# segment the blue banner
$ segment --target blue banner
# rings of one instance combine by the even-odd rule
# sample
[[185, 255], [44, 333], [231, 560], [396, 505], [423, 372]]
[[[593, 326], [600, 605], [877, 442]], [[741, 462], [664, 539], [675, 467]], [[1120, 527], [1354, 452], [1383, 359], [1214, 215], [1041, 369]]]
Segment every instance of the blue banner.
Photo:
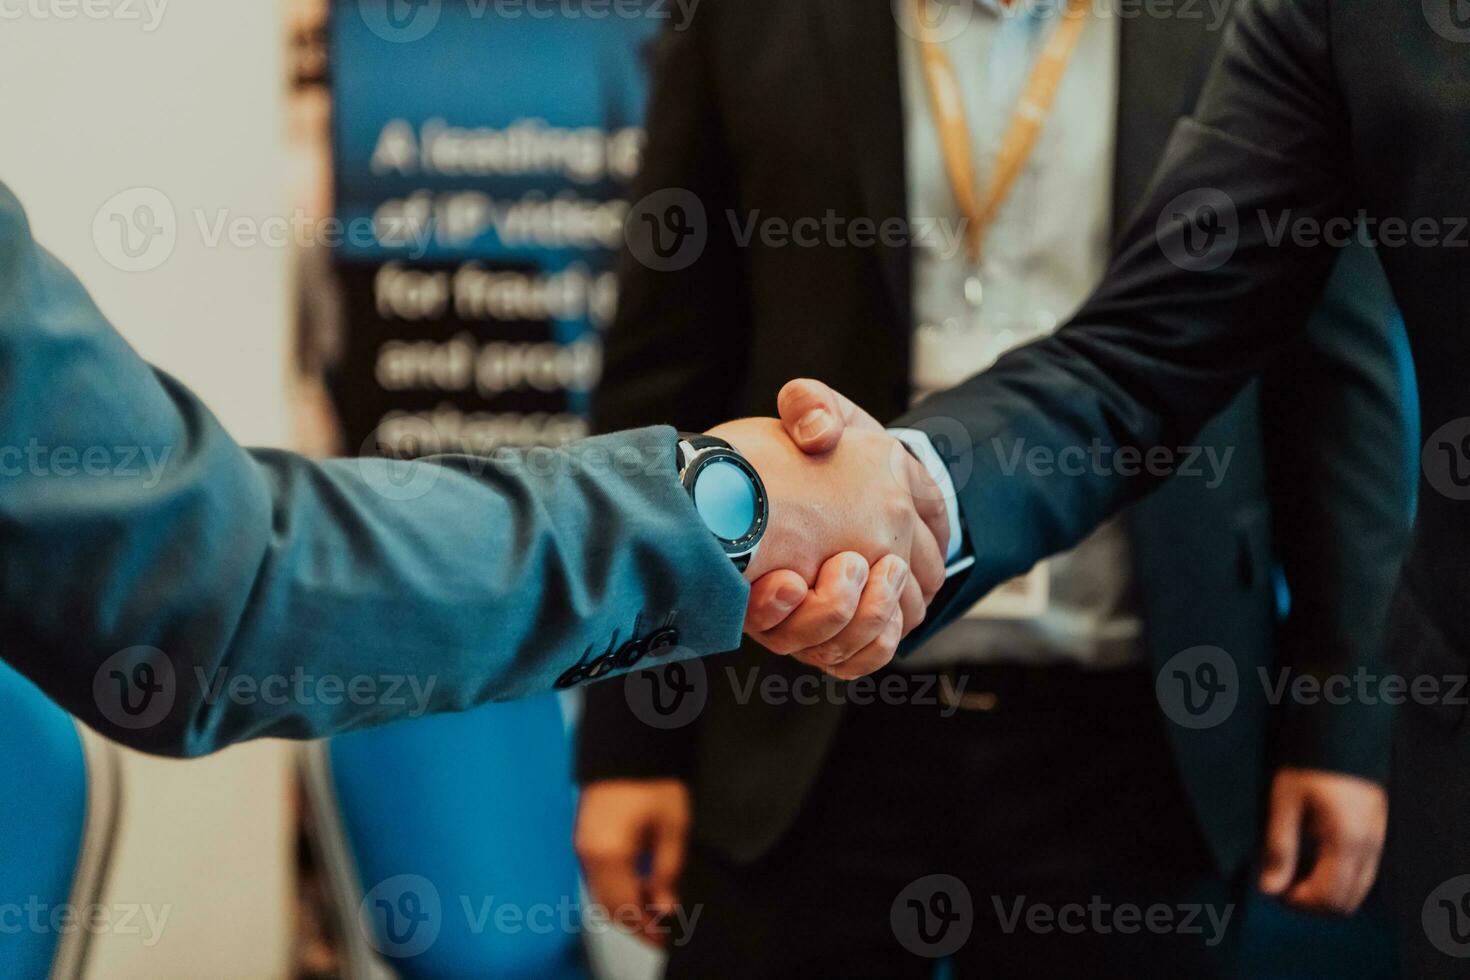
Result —
[[623, 237], [627, 188], [641, 161], [646, 45], [680, 10], [659, 0], [559, 0], [553, 4], [524, 0], [340, 0], [333, 8], [330, 45], [336, 213], [342, 233], [333, 253], [346, 300], [346, 346], [334, 388], [349, 447], [398, 456], [464, 451], [484, 453], [504, 445], [557, 444], [586, 434], [585, 412], [601, 366], [599, 331], [609, 325], [617, 304], [613, 259]]

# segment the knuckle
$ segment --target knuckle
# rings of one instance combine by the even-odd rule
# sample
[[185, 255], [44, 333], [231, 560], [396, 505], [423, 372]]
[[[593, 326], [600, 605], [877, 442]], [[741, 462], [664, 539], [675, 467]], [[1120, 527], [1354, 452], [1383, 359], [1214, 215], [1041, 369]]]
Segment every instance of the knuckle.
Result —
[[869, 640], [881, 634], [888, 622], [893, 617], [897, 602], [897, 596], [886, 595], [882, 600], [868, 603], [862, 608], [854, 619], [853, 628]]
[[828, 665], [837, 664], [845, 662], [853, 656], [857, 649], [852, 642], [838, 638], [823, 644], [813, 650], [814, 659], [821, 664]]
[[801, 647], [799, 627], [789, 622], [778, 627], [760, 633], [756, 638], [760, 644], [773, 653], [783, 656], [788, 656], [799, 651]]
[[826, 671], [826, 666], [810, 651], [803, 651], [794, 655], [794, 659], [798, 662], [809, 668]]
[[888, 628], [876, 643], [877, 652], [883, 656], [885, 663], [893, 657], [897, 650], [902, 632], [902, 621], [895, 620], [893, 625]]
[[912, 500], [896, 488], [884, 494], [881, 505], [883, 515], [890, 526], [902, 526], [908, 523], [913, 514]]
[[861, 603], [861, 592], [856, 588], [844, 588], [834, 595], [829, 605], [823, 611], [824, 625], [834, 628], [840, 628], [852, 622], [858, 613]]

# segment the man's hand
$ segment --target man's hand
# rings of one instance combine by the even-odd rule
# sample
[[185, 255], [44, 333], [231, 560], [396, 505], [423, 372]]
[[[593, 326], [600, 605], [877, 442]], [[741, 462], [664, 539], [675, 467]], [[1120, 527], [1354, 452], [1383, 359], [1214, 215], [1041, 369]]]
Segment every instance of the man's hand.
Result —
[[[807, 581], [793, 572], [771, 572], [754, 583], [745, 630], [762, 645], [843, 678], [862, 676], [888, 663], [887, 640], [845, 661], [841, 659], [849, 641], [844, 631], [861, 617], [869, 621], [863, 631], [871, 631], [873, 621], [881, 619], [888, 572], [897, 573], [895, 565], [872, 569], [864, 576], [852, 554], [834, 556], [824, 566], [815, 591], [809, 592]], [[778, 398], [782, 424], [790, 440], [805, 453], [819, 456], [836, 450], [848, 430], [881, 439], [889, 438], [881, 423], [830, 387], [815, 380], [797, 380], [785, 385]], [[923, 468], [905, 451], [900, 451], [895, 465], [915, 493], [915, 507], [933, 536], [941, 556], [948, 547], [949, 521], [941, 495]], [[901, 639], [920, 623], [922, 614], [910, 618], [905, 608], [904, 624], [896, 629]], [[920, 589], [920, 596], [927, 605], [933, 593]], [[885, 627], [891, 633], [897, 626], [890, 621]], [[831, 641], [842, 635], [835, 650]]]
[[[927, 474], [902, 445], [883, 431], [850, 431], [835, 448], [814, 456], [797, 449], [779, 421], [751, 418], [719, 427], [710, 433], [729, 442], [753, 463], [766, 485], [771, 507], [769, 528], [746, 576], [757, 582], [747, 626], [759, 642], [782, 654], [793, 654], [840, 677], [858, 677], [888, 663], [901, 638], [922, 622], [927, 604], [944, 581], [943, 549], [948, 532], [942, 504]], [[783, 576], [764, 583], [760, 578], [773, 570], [787, 570], [816, 587], [784, 622], [776, 608], [797, 596], [795, 578]], [[781, 622], [779, 629], [759, 629], [771, 622]]]
[[[1272, 788], [1260, 888], [1266, 894], [1282, 896], [1288, 904], [1307, 911], [1345, 915], [1355, 912], [1368, 894], [1376, 875], [1386, 833], [1388, 803], [1384, 789], [1375, 782], [1339, 773], [1285, 767], [1276, 773]], [[1309, 840], [1315, 849], [1315, 865], [1310, 869], [1298, 869], [1303, 842]]]
[[[689, 792], [683, 783], [673, 779], [649, 780], [611, 780], [592, 783], [582, 791], [575, 829], [575, 845], [593, 901], [603, 906], [611, 918], [653, 945], [661, 945], [665, 934], [658, 926], [662, 918], [672, 913], [678, 903], [677, 884], [685, 854], [690, 815]], [[646, 855], [650, 858], [650, 873], [644, 878], [638, 866]]]
[[[778, 396], [778, 410], [783, 424], [793, 442], [810, 455], [824, 453], [836, 448], [847, 429], [870, 432], [885, 432], [884, 426], [870, 414], [857, 406], [848, 398], [822, 382], [810, 379], [798, 379], [785, 384]], [[948, 526], [944, 524], [942, 543], [947, 545]]]

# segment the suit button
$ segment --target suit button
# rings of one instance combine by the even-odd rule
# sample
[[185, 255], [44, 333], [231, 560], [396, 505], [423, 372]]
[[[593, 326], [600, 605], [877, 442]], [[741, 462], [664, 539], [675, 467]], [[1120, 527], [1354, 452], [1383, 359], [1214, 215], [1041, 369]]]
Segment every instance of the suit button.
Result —
[[587, 669], [586, 680], [590, 681], [599, 679], [611, 673], [616, 667], [616, 655], [607, 654], [592, 662]]
[[581, 683], [585, 679], [586, 665], [579, 664], [562, 673], [555, 683], [554, 688], [560, 690], [568, 689]]
[[631, 639], [611, 655], [612, 666], [618, 669], [625, 669], [630, 668], [640, 661], [646, 655], [644, 642], [636, 639]]
[[678, 646], [680, 635], [677, 629], [672, 627], [666, 627], [653, 632], [644, 642], [644, 655], [655, 657], [666, 656]]

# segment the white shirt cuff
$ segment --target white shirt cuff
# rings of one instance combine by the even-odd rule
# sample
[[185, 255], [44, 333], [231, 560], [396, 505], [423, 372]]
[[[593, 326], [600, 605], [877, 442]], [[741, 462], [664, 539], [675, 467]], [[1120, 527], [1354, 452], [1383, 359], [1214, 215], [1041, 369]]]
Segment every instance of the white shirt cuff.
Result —
[[949, 524], [949, 538], [946, 558], [947, 576], [951, 576], [970, 567], [974, 561], [973, 555], [965, 554], [963, 529], [957, 495], [952, 476], [928, 435], [920, 430], [907, 428], [890, 428], [889, 434], [904, 443], [925, 469], [942, 493]]

